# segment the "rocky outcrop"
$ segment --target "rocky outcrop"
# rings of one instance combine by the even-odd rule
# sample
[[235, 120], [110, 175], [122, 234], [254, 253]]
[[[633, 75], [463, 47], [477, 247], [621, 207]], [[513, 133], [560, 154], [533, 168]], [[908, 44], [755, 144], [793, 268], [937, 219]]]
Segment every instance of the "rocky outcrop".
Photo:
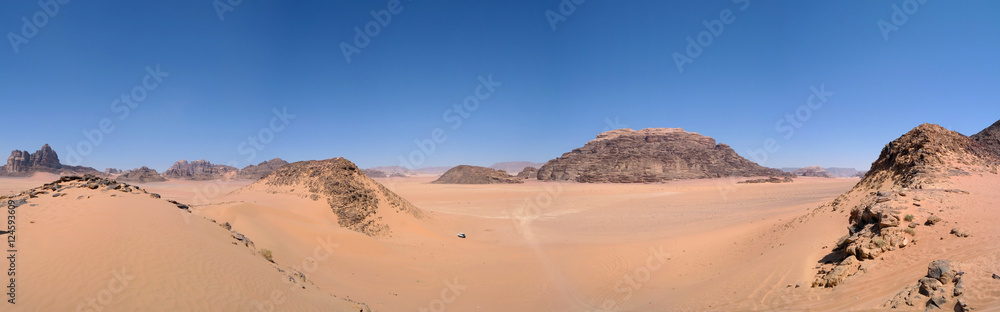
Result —
[[89, 167], [77, 166], [66, 166], [61, 164], [55, 151], [46, 143], [42, 148], [34, 153], [30, 153], [27, 151], [14, 150], [8, 158], [5, 165], [0, 167], [0, 176], [29, 176], [37, 172], [46, 172], [60, 174], [94, 174], [98, 176], [104, 176], [105, 174]]
[[121, 174], [125, 172], [121, 170], [116, 168], [106, 168], [104, 172], [105, 173], [110, 175], [117, 174]]
[[983, 146], [960, 134], [932, 124], [923, 124], [886, 145], [870, 170], [854, 188], [831, 203], [833, 210], [850, 211], [848, 232], [837, 244], [829, 256], [832, 260], [821, 266], [813, 285], [817, 287], [832, 287], [838, 285], [847, 277], [864, 268], [869, 260], [880, 258], [882, 254], [917, 243], [916, 219], [920, 215], [926, 216], [927, 220], [923, 225], [931, 227], [943, 220], [933, 212], [919, 207], [926, 201], [943, 202], [948, 194], [969, 194], [964, 191], [946, 188], [951, 177], [967, 175], [971, 172], [996, 174], [1000, 159], [986, 150]]
[[170, 179], [195, 180], [212, 180], [221, 179], [237, 172], [237, 168], [230, 166], [218, 164], [213, 164], [205, 160], [200, 160], [189, 162], [181, 159], [163, 173], [163, 177]]
[[815, 177], [832, 178], [836, 177], [819, 166], [811, 166], [797, 169], [791, 172], [793, 174], [797, 176], [808, 177]]
[[728, 145], [718, 144], [712, 138], [677, 128], [651, 128], [637, 131], [630, 129], [619, 129], [602, 133], [582, 147], [574, 150], [548, 162], [539, 169], [538, 180], [560, 181], [633, 183], [638, 182], [659, 182], [678, 179], [690, 179], [740, 176], [744, 177], [761, 176], [785, 176], [786, 174], [777, 169], [766, 168], [740, 156]]
[[998, 121], [993, 124], [975, 135], [971, 136], [971, 139], [983, 146], [996, 155], [1000, 155], [1000, 121]]
[[450, 169], [432, 183], [443, 184], [492, 184], [515, 183], [524, 183], [521, 179], [516, 177], [510, 176], [506, 171], [476, 166], [461, 165]]
[[502, 162], [493, 164], [488, 168], [499, 170], [503, 170], [510, 173], [523, 171], [527, 167], [531, 167], [536, 169], [536, 170], [545, 164], [525, 161], [514, 161], [510, 162]]
[[275, 158], [270, 160], [262, 162], [256, 165], [249, 165], [240, 170], [239, 171], [236, 176], [237, 179], [250, 179], [254, 180], [259, 179], [269, 174], [275, 170], [288, 164], [289, 163], [279, 158]]
[[954, 164], [958, 164], [971, 170], [995, 170], [1000, 158], [988, 149], [960, 133], [948, 130], [938, 125], [930, 124], [922, 124], [885, 146], [869, 171], [855, 188], [861, 187], [871, 190], [878, 190], [887, 187], [896, 187], [920, 189], [924, 186], [943, 180], [950, 176], [968, 174], [965, 170], [955, 168]]
[[[916, 283], [907, 287], [882, 306], [886, 308], [903, 308], [912, 309], [912, 307], [925, 308], [929, 310], [943, 309], [951, 311], [967, 311], [972, 310], [964, 300], [965, 289], [964, 272], [958, 269], [959, 265], [947, 260], [935, 260], [928, 265], [927, 274]], [[954, 301], [951, 299], [959, 299]]]
[[127, 171], [118, 176], [115, 180], [137, 183], [160, 182], [166, 181], [166, 179], [159, 174], [156, 170], [144, 166], [140, 168]]
[[264, 177], [235, 192], [260, 192], [299, 195], [316, 200], [325, 199], [338, 219], [338, 224], [345, 228], [375, 237], [391, 237], [391, 227], [396, 224], [407, 222], [411, 223], [424, 217], [422, 211], [366, 175], [351, 162], [343, 158], [336, 158], [319, 161], [300, 161], [283, 166]]
[[537, 177], [538, 169], [534, 167], [524, 167], [517, 175], [517, 177], [521, 179], [536, 179]]

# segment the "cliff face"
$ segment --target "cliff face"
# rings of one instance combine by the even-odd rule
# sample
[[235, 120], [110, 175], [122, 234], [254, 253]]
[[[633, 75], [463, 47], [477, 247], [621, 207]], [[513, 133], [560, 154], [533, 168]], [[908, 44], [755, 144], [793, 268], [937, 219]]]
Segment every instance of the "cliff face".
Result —
[[610, 182], [623, 183], [646, 182], [659, 182], [677, 179], [715, 178], [731, 176], [785, 176], [786, 174], [777, 169], [763, 167], [738, 155], [732, 148], [724, 144], [718, 144], [712, 138], [677, 128], [651, 128], [637, 131], [630, 129], [619, 129], [602, 133], [582, 147], [574, 150], [548, 162], [538, 170], [538, 180], [570, 180], [580, 182]]
[[239, 171], [236, 167], [218, 164], [213, 164], [205, 160], [199, 160], [188, 163], [185, 159], [177, 162], [163, 173], [163, 177], [170, 179], [197, 180], [210, 180], [221, 179], [232, 173]]
[[60, 163], [58, 156], [54, 150], [46, 143], [41, 149], [33, 153], [26, 151], [14, 150], [8, 158], [6, 164], [0, 168], [0, 176], [29, 176], [37, 172], [47, 172], [61, 174], [94, 174], [98, 176], [104, 176], [105, 174], [89, 167], [75, 166], [65, 166]]

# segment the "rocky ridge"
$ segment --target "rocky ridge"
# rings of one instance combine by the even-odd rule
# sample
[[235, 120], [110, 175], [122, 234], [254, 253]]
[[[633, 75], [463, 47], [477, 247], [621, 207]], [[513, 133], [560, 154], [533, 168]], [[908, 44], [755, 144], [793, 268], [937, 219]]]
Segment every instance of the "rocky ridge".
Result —
[[338, 218], [338, 224], [345, 228], [375, 237], [391, 237], [391, 222], [406, 222], [423, 218], [423, 211], [403, 199], [366, 175], [353, 163], [343, 158], [323, 160], [295, 162], [279, 168], [266, 176], [236, 192], [251, 191], [302, 195], [314, 200], [325, 199]]

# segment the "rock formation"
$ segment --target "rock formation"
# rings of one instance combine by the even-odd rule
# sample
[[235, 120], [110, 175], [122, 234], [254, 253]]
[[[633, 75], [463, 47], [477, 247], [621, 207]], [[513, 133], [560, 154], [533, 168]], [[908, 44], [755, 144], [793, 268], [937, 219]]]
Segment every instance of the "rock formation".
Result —
[[125, 172], [121, 170], [116, 168], [105, 168], [107, 169], [103, 172], [110, 175], [117, 174], [121, 174]]
[[947, 202], [955, 194], [968, 194], [964, 191], [947, 188], [951, 177], [971, 175], [971, 173], [997, 173], [1000, 158], [968, 137], [933, 124], [922, 124], [884, 147], [879, 157], [872, 165], [871, 169], [852, 190], [842, 195], [831, 204], [834, 211], [849, 211], [847, 235], [837, 242], [830, 256], [833, 260], [821, 266], [813, 283], [813, 287], [833, 287], [842, 283], [850, 276], [866, 270], [870, 260], [879, 258], [884, 253], [907, 247], [917, 242], [917, 216], [922, 215], [926, 216], [925, 226], [932, 227], [943, 219], [934, 214], [945, 210], [928, 211], [920, 207], [926, 202]]
[[[944, 309], [955, 311], [968, 311], [972, 310], [961, 296], [965, 293], [965, 282], [963, 278], [964, 272], [959, 269], [960, 264], [945, 260], [935, 260], [928, 265], [927, 274], [916, 283], [907, 287], [882, 306], [886, 308], [900, 308], [925, 307], [929, 310]], [[952, 306], [948, 300], [958, 298]]]
[[476, 166], [461, 165], [450, 169], [432, 183], [443, 184], [490, 184], [513, 183], [524, 183], [521, 179], [509, 175], [506, 171]]
[[279, 168], [266, 176], [235, 192], [261, 192], [303, 195], [317, 200], [324, 198], [338, 218], [338, 224], [345, 228], [375, 237], [391, 237], [391, 226], [400, 223], [411, 223], [424, 217], [422, 211], [366, 175], [351, 162], [343, 158], [336, 158], [319, 161], [299, 161]]
[[716, 144], [715, 140], [709, 137], [675, 128], [651, 128], [637, 131], [630, 129], [619, 129], [602, 133], [582, 147], [574, 150], [548, 162], [539, 169], [538, 180], [568, 180], [580, 182], [614, 182], [618, 183], [657, 182], [679, 179], [713, 178], [735, 176], [786, 176], [780, 170], [763, 167], [738, 155], [732, 148], [724, 144]]
[[191, 162], [184, 160], [180, 160], [174, 164], [163, 173], [163, 177], [170, 179], [197, 180], [212, 180], [224, 178], [231, 174], [235, 174], [238, 170], [237, 168], [230, 166], [218, 164], [213, 164], [205, 160], [199, 160]]
[[797, 176], [810, 177], [815, 177], [832, 178], [836, 177], [834, 175], [828, 172], [819, 166], [811, 166], [797, 169], [791, 172], [793, 174]]
[[887, 185], [918, 189], [925, 185], [942, 180], [950, 176], [963, 174], [961, 170], [955, 170], [951, 164], [962, 164], [973, 169], [980, 169], [990, 165], [996, 165], [1000, 156], [993, 154], [990, 150], [961, 134], [933, 124], [922, 124], [884, 147], [879, 157], [872, 165], [871, 169], [859, 183], [868, 188], [877, 190]]
[[998, 121], [993, 124], [975, 135], [971, 136], [972, 139], [981, 145], [982, 145], [995, 154], [1000, 156], [1000, 121]]
[[275, 158], [270, 160], [262, 162], [256, 165], [249, 165], [240, 170], [239, 171], [236, 176], [237, 179], [249, 179], [256, 180], [261, 178], [279, 168], [288, 164], [289, 163], [279, 158]]
[[159, 174], [156, 170], [144, 166], [140, 168], [127, 171], [118, 176], [116, 180], [136, 183], [155, 182], [162, 182], [167, 180]]
[[0, 176], [29, 176], [37, 172], [46, 172], [60, 174], [93, 174], [101, 176], [106, 175], [90, 167], [74, 166], [66, 166], [61, 164], [55, 151], [46, 143], [42, 148], [34, 153], [30, 153], [27, 151], [14, 150], [8, 158], [6, 165], [0, 167]]
[[517, 175], [518, 178], [525, 179], [537, 179], [537, 177], [538, 169], [534, 167], [524, 167]]
[[493, 164], [488, 168], [499, 170], [503, 170], [510, 173], [516, 172], [520, 172], [527, 167], [531, 167], [536, 169], [540, 168], [545, 164], [525, 161], [513, 161], [511, 162], [502, 162]]

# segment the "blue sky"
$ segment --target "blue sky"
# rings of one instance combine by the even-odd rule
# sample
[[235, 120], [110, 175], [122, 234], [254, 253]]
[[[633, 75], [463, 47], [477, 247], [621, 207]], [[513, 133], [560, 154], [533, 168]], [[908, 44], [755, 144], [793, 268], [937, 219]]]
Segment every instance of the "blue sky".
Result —
[[[343, 156], [363, 167], [395, 165], [417, 153], [407, 164], [426, 166], [467, 164], [482, 165], [515, 160], [543, 162], [580, 146], [608, 128], [680, 127], [716, 138], [749, 159], [770, 137], [777, 146], [762, 163], [769, 167], [822, 166], [867, 168], [886, 143], [925, 121], [970, 135], [1000, 119], [1000, 34], [999, 3], [992, 1], [926, 1], [914, 10], [903, 1], [682, 1], [585, 1], [570, 11], [565, 1], [402, 1], [396, 7], [394, 1], [243, 1], [220, 15], [212, 0], [195, 1], [69, 1], [51, 15], [33, 1], [6, 1], [0, 5], [0, 27], [8, 40], [0, 48], [0, 150], [34, 150], [49, 142], [67, 164], [67, 154], [77, 153], [81, 165], [129, 169], [145, 165], [162, 171], [178, 159], [202, 159], [241, 166], [277, 157], [292, 161]], [[356, 30], [378, 22], [371, 11], [382, 17], [375, 36], [347, 62], [342, 43], [355, 45]], [[817, 110], [806, 106], [814, 87], [833, 94]], [[685, 50], [703, 31], [711, 42], [692, 58]], [[799, 128], [788, 138], [786, 115], [800, 111]], [[453, 111], [472, 95], [474, 111]], [[674, 52], [692, 59], [679, 72]], [[884, 37], [878, 21], [882, 20], [896, 28]], [[295, 116], [272, 121], [275, 108]], [[551, 26], [549, 9], [564, 19]], [[491, 75], [494, 87], [478, 87]], [[159, 66], [160, 77], [145, 78], [152, 71]], [[133, 101], [134, 109], [121, 100], [122, 93]], [[721, 27], [713, 35], [704, 23]], [[713, 22], [724, 14], [729, 23]], [[32, 24], [25, 33], [24, 17]]]

